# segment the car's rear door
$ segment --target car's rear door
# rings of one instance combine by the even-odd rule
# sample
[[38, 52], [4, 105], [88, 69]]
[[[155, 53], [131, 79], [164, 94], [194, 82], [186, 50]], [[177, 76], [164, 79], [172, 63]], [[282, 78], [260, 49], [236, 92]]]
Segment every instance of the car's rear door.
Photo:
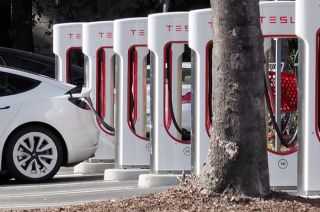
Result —
[[6, 95], [7, 91], [6, 92], [8, 80], [7, 74], [3, 72], [0, 72], [0, 135], [1, 137], [4, 131], [5, 131], [12, 120], [19, 108], [21, 103], [18, 102], [20, 101], [15, 100], [10, 96]]
[[7, 98], [3, 97], [0, 97], [0, 136], [1, 137], [3, 133], [7, 128], [11, 122], [13, 118], [17, 112], [21, 104], [18, 102], [12, 102], [5, 99]]
[[17, 113], [22, 103], [21, 95], [17, 95], [32, 89], [37, 86], [40, 82], [29, 78], [14, 74], [0, 71], [0, 137], [3, 133], [5, 131], [12, 121], [14, 117]]

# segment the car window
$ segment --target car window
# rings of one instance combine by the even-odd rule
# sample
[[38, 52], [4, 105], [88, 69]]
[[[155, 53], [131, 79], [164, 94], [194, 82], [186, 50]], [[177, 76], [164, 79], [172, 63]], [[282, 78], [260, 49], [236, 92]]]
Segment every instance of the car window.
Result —
[[40, 84], [40, 81], [17, 75], [3, 72], [0, 72], [0, 96], [6, 96], [13, 95], [28, 91], [36, 87]]
[[6, 63], [3, 57], [0, 55], [0, 65], [6, 65]]
[[5, 96], [6, 90], [6, 83], [7, 85], [6, 81], [6, 78], [4, 73], [0, 72], [0, 96]]
[[15, 56], [11, 55], [3, 55], [3, 57], [6, 62], [7, 66], [8, 66], [25, 70], [35, 73], [47, 76], [53, 78], [54, 78], [54, 67], [51, 65], [34, 60], [20, 57]]

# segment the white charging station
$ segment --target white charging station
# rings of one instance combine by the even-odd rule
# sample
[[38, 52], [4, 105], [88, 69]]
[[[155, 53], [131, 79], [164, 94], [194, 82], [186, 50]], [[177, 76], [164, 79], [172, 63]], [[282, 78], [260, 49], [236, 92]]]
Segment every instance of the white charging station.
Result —
[[[72, 74], [70, 73], [69, 52], [75, 49], [81, 49], [83, 44], [83, 51], [86, 55], [86, 64], [85, 85], [93, 89], [92, 97], [95, 107], [106, 122], [113, 126], [114, 96], [114, 81], [116, 85], [116, 106], [117, 114], [115, 126], [116, 130], [116, 144], [115, 155], [113, 149], [114, 133], [105, 129], [98, 123], [103, 133], [100, 141], [106, 141], [108, 148], [102, 148], [101, 155], [97, 151], [97, 158], [104, 159], [111, 159], [115, 157], [117, 168], [148, 168], [151, 164], [152, 174], [189, 172], [192, 168], [195, 174], [199, 174], [202, 164], [205, 160], [210, 139], [209, 129], [211, 120], [210, 103], [210, 90], [211, 60], [212, 34], [211, 9], [206, 9], [197, 11], [157, 14], [151, 15], [147, 18], [136, 18], [116, 20], [113, 27], [111, 22], [55, 24], [53, 28], [53, 50], [56, 56], [56, 74], [59, 81], [69, 82]], [[320, 0], [297, 0], [296, 12], [299, 23], [296, 32], [304, 40], [302, 88], [300, 95], [302, 99], [300, 110], [299, 133], [301, 144], [299, 148], [299, 194], [307, 195], [320, 192], [319, 170], [313, 169], [318, 159], [319, 142], [318, 93], [318, 80], [319, 23], [313, 18], [318, 16], [317, 10]], [[265, 43], [272, 38], [295, 38], [295, 2], [284, 1], [260, 2], [260, 19], [262, 31], [265, 38]], [[192, 128], [193, 153], [191, 162], [191, 142], [182, 140], [181, 134], [175, 125], [181, 125], [181, 80], [182, 56], [185, 46], [190, 41], [189, 45], [194, 50], [193, 77], [193, 106], [194, 110]], [[297, 185], [297, 148], [284, 152], [268, 150], [268, 154], [270, 177], [270, 185], [276, 187], [289, 187]], [[147, 83], [146, 74], [148, 48], [152, 51], [151, 56], [151, 136], [152, 146], [150, 163], [150, 153], [151, 145], [147, 137], [146, 116]], [[114, 64], [116, 68], [116, 80], [113, 71]], [[172, 115], [177, 123], [173, 124]], [[309, 56], [316, 53], [316, 57]], [[113, 63], [116, 56], [116, 64]]]
[[[167, 68], [171, 68], [172, 88], [172, 101], [173, 109], [177, 122], [181, 125], [180, 119], [181, 115], [181, 90], [181, 80], [179, 81], [179, 75], [181, 79], [182, 55], [184, 49], [184, 45], [188, 43], [188, 12], [153, 14], [148, 16], [148, 46], [151, 51], [151, 96], [151, 116], [152, 128], [151, 132], [152, 150], [151, 158], [152, 158], [151, 166], [153, 174], [168, 173], [181, 173], [185, 171], [189, 172], [191, 169], [191, 146], [190, 141], [182, 141], [180, 135], [173, 129], [172, 119], [172, 115], [169, 111], [169, 84], [166, 79], [167, 75]], [[170, 62], [166, 60], [169, 58]]]
[[212, 44], [213, 46], [212, 37], [212, 14], [211, 9], [204, 9], [200, 10], [189, 11], [189, 47], [194, 51], [192, 55], [192, 78], [193, 76], [192, 85], [192, 154], [191, 159], [192, 172], [199, 176], [201, 168], [207, 157], [210, 140], [210, 136], [211, 116], [212, 118], [211, 109], [212, 105], [211, 103], [212, 95], [210, 91], [211, 87], [212, 61]]
[[56, 78], [60, 81], [65, 82], [69, 82], [71, 78], [71, 65], [69, 62], [69, 53], [73, 50], [78, 49], [76, 50], [81, 50], [82, 46], [82, 27], [83, 23], [66, 23], [62, 24], [55, 24], [53, 27], [53, 51], [56, 56]]
[[[193, 94], [193, 109], [192, 120], [193, 128], [192, 145], [193, 149], [192, 154], [192, 169], [195, 174], [199, 174], [202, 166], [206, 158], [210, 140], [209, 128], [211, 119], [210, 116], [210, 103], [211, 93], [209, 92], [210, 76], [210, 69], [212, 64], [210, 51], [212, 47], [212, 26], [211, 9], [203, 9], [189, 12], [189, 46], [194, 50], [193, 61], [193, 82], [192, 86]], [[279, 1], [275, 2], [260, 2], [260, 17], [262, 33], [265, 39], [265, 48], [271, 48], [270, 38], [295, 38], [294, 25], [295, 27], [295, 12], [294, 14], [295, 2], [290, 2]], [[297, 148], [291, 150], [286, 152], [280, 152], [268, 150], [268, 156], [270, 180], [271, 187], [292, 187], [297, 185]]]
[[[260, 2], [260, 18], [262, 33], [265, 39], [276, 38], [296, 38], [295, 31], [295, 2], [283, 1], [276, 1], [272, 2]], [[269, 167], [270, 185], [271, 187], [288, 188], [293, 188], [297, 186], [297, 148], [295, 147], [287, 151], [283, 152], [279, 151], [273, 151], [268, 148], [268, 161]], [[279, 68], [278, 72], [282, 71]]]
[[116, 86], [116, 101], [117, 108], [116, 129], [116, 153], [115, 164], [117, 168], [149, 168], [150, 162], [150, 142], [147, 136], [146, 109], [146, 103], [147, 81], [146, 77], [147, 71], [147, 56], [149, 51], [147, 47], [147, 37], [148, 33], [147, 22], [147, 18], [133, 18], [129, 19], [120, 19], [114, 21], [114, 50], [117, 55]]
[[[114, 56], [115, 54], [113, 50], [113, 21], [103, 21], [99, 22], [83, 23], [83, 29], [82, 50], [85, 55], [85, 67], [88, 74], [88, 87], [91, 88], [91, 99], [94, 106], [99, 115], [102, 117], [105, 123], [114, 128]], [[115, 154], [115, 138], [114, 131], [104, 128], [100, 121], [97, 119], [97, 123], [100, 129], [100, 136], [98, 148], [95, 154], [95, 157], [90, 160], [96, 160], [102, 162], [109, 162], [114, 160]]]
[[301, 42], [302, 48], [300, 55], [302, 63], [300, 64], [301, 72], [300, 88], [299, 93], [300, 97], [299, 114], [299, 126], [298, 137], [299, 141], [298, 166], [298, 194], [304, 196], [320, 195], [320, 170], [318, 167], [320, 159], [320, 144], [319, 121], [319, 61], [320, 17], [320, 0], [296, 0], [296, 15], [297, 19], [296, 24], [296, 33], [299, 37]]

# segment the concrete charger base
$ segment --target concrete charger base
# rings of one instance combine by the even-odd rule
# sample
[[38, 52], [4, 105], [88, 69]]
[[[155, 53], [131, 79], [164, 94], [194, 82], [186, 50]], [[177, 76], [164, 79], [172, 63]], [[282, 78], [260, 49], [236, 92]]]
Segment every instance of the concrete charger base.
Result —
[[139, 176], [138, 188], [139, 187], [155, 187], [164, 186], [177, 185], [180, 183], [182, 176], [181, 174], [143, 174]]
[[105, 163], [101, 162], [97, 163], [91, 162], [82, 162], [74, 167], [74, 173], [83, 174], [103, 174], [106, 169], [110, 169], [114, 168], [114, 163]]
[[106, 169], [104, 172], [104, 180], [107, 181], [120, 181], [133, 180], [137, 180], [139, 179], [139, 175], [144, 174], [150, 173], [150, 169], [142, 169], [134, 168], [136, 169], [131, 168], [133, 169]]

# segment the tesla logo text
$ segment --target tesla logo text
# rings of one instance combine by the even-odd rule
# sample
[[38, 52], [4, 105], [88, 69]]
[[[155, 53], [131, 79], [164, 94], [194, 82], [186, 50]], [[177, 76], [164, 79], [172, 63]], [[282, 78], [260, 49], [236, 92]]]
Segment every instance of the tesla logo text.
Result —
[[260, 16], [260, 22], [261, 24], [265, 23], [274, 24], [294, 24], [295, 22], [294, 17], [290, 16]]
[[111, 32], [100, 32], [98, 33], [100, 38], [110, 38], [111, 40], [113, 33]]
[[130, 34], [133, 36], [145, 36], [145, 30], [143, 29], [130, 29]]
[[71, 39], [81, 39], [81, 33], [71, 33], [67, 34], [68, 38]]
[[183, 32], [181, 31], [185, 32], [188, 32], [188, 25], [166, 25], [167, 31], [170, 32], [174, 31], [177, 32]]

